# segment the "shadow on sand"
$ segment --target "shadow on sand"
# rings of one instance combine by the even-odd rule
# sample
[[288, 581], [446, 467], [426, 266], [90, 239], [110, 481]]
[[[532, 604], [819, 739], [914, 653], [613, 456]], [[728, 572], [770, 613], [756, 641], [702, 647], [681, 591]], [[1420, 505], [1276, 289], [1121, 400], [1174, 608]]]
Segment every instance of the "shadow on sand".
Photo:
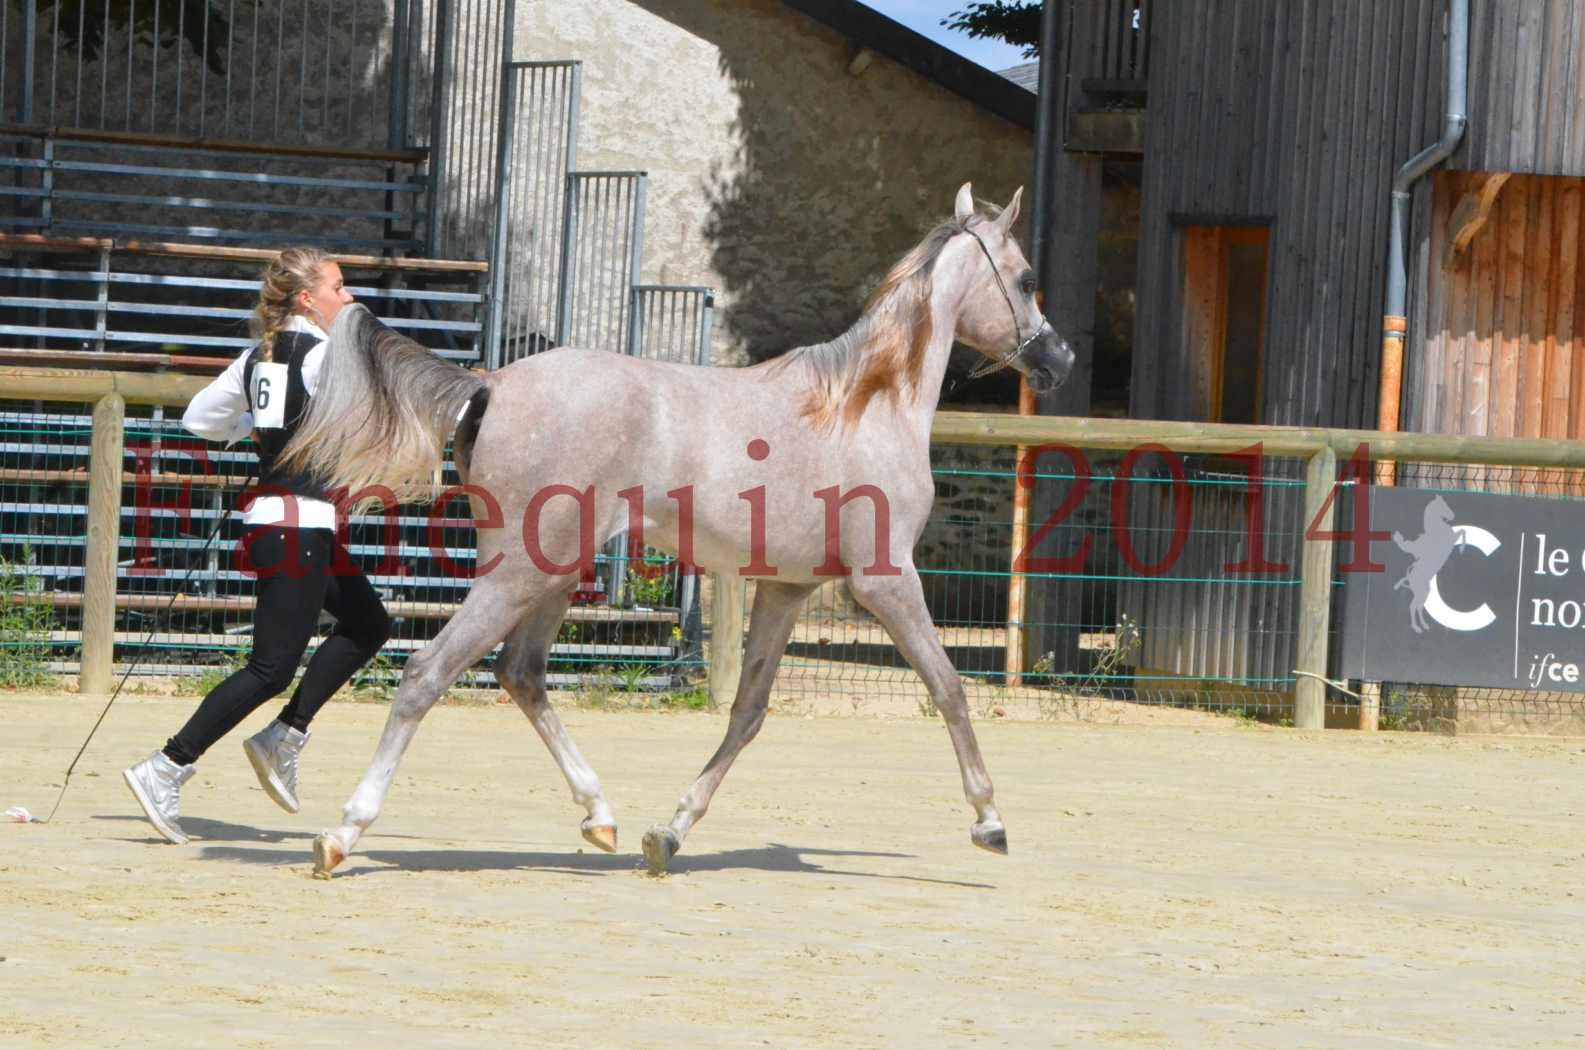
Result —
[[[442, 849], [377, 849], [356, 853], [336, 878], [349, 878], [395, 872], [537, 871], [589, 876], [642, 870], [644, 861], [637, 854], [571, 853], [506, 850]], [[671, 875], [738, 870], [751, 870], [893, 880], [982, 889], [994, 889], [989, 884], [829, 867], [819, 861], [826, 859], [857, 858], [913, 859], [909, 853], [827, 850], [772, 843], [762, 847], [695, 855], [680, 854], [673, 860]], [[260, 849], [245, 846], [205, 845], [200, 848], [202, 859], [265, 865], [307, 866], [309, 850]], [[292, 833], [277, 839], [259, 838], [261, 842], [312, 838], [306, 833]], [[358, 860], [371, 861], [380, 867], [356, 866]], [[204, 835], [195, 821], [192, 832]]]

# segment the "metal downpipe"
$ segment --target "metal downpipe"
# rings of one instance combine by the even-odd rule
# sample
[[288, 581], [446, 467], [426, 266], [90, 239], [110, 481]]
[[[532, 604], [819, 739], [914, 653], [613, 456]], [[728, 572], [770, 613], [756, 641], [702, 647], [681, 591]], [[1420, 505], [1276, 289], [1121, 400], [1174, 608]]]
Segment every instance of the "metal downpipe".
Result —
[[[1396, 433], [1400, 423], [1404, 350], [1407, 328], [1407, 266], [1408, 218], [1413, 184], [1456, 151], [1465, 134], [1467, 123], [1469, 0], [1449, 0], [1447, 105], [1442, 139], [1410, 159], [1395, 175], [1392, 190], [1387, 292], [1378, 404], [1378, 430]], [[1384, 464], [1377, 477], [1390, 483], [1395, 473], [1391, 464]]]

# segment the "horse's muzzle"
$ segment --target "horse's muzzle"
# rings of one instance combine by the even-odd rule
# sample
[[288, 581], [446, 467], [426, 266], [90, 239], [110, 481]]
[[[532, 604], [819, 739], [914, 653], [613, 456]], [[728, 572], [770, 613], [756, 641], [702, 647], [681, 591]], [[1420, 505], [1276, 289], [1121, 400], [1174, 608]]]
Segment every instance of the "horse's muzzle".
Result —
[[1060, 387], [1070, 377], [1075, 361], [1075, 355], [1067, 341], [1051, 333], [1031, 347], [1031, 361], [1026, 375], [1030, 388], [1037, 393], [1048, 393]]

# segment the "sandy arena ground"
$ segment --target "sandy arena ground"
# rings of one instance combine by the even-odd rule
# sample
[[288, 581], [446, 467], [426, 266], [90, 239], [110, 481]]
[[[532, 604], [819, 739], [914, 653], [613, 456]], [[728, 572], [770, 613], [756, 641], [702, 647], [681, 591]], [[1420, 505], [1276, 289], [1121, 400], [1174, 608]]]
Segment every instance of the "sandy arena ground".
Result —
[[[1014, 850], [1006, 859], [975, 851], [945, 730], [923, 719], [771, 717], [665, 880], [643, 876], [636, 846], [645, 826], [664, 816], [722, 734], [720, 715], [569, 712], [565, 718], [619, 810], [624, 852], [610, 857], [583, 848], [566, 786], [514, 707], [440, 707], [429, 717], [400, 773], [384, 817], [333, 882], [309, 878], [309, 838], [335, 817], [371, 752], [385, 708], [336, 702], [321, 717], [305, 759], [303, 815], [284, 815], [257, 788], [234, 735], [207, 758], [183, 801], [190, 846], [158, 845], [118, 776], [185, 718], [194, 700], [123, 697], [83, 762], [56, 824], [0, 827], [0, 1047], [462, 1047], [885, 1046], [1516, 1047], [1585, 1045], [1585, 741], [1292, 732], [1237, 724], [1131, 726], [999, 721], [979, 726]], [[99, 705], [84, 699], [0, 697], [0, 803], [44, 811]]]

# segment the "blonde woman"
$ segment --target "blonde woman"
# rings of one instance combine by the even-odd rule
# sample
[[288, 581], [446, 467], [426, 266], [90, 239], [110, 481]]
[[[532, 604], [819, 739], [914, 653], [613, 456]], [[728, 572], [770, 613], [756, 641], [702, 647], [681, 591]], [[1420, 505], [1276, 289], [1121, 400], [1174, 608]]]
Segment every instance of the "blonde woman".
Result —
[[204, 439], [230, 443], [253, 433], [259, 454], [259, 487], [244, 512], [246, 561], [258, 577], [252, 649], [246, 665], [211, 691], [186, 723], [159, 751], [123, 772], [126, 782], [156, 830], [172, 844], [188, 841], [179, 823], [180, 788], [193, 775], [198, 758], [250, 714], [289, 686], [324, 608], [335, 616], [338, 624], [312, 657], [299, 685], [277, 719], [243, 745], [267, 795], [289, 812], [297, 812], [297, 765], [312, 719], [326, 700], [378, 651], [389, 635], [389, 619], [372, 585], [336, 544], [335, 508], [313, 475], [276, 467], [276, 460], [297, 429], [315, 392], [327, 346], [327, 333], [340, 309], [351, 302], [338, 265], [316, 249], [287, 249], [266, 267], [250, 327], [257, 343], [191, 400], [182, 424]]

